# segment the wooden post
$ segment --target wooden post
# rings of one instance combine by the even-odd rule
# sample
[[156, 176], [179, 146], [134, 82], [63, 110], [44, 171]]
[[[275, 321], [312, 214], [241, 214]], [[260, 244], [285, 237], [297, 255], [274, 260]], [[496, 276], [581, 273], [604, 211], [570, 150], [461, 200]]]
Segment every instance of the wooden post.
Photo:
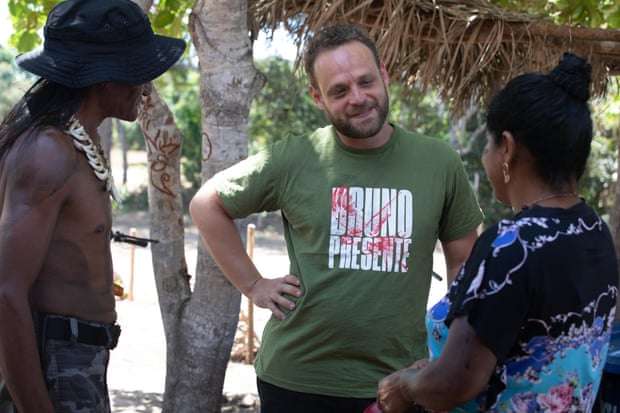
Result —
[[[248, 305], [247, 312], [248, 322], [248, 326], [246, 334], [246, 364], [253, 364], [254, 358], [254, 330], [253, 307], [253, 301], [248, 297]], [[255, 224], [249, 224], [247, 228], [247, 252], [250, 259], [253, 259], [254, 244]]]
[[[128, 294], [128, 300], [133, 301], [134, 299], [134, 274], [135, 252], [135, 246], [132, 242], [130, 245], [130, 276]], [[136, 228], [130, 228], [130, 235], [134, 237], [136, 236]]]

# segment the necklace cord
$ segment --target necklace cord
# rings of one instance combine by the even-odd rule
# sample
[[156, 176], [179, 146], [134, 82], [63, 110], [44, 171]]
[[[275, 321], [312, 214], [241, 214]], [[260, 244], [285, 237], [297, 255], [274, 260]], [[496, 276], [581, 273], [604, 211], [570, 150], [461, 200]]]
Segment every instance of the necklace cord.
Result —
[[571, 197], [577, 198], [579, 197], [577, 193], [576, 192], [572, 192], [570, 193], [560, 193], [552, 194], [545, 196], [542, 197], [532, 202], [532, 203], [528, 205], [528, 204], [523, 205], [521, 209], [524, 210], [530, 208], [530, 205], [532, 206], [537, 205], [541, 202], [552, 199], [557, 198], [573, 198]]
[[96, 177], [105, 184], [105, 188], [116, 202], [121, 202], [114, 184], [113, 179], [108, 160], [100, 144], [94, 142], [76, 117], [72, 117], [69, 123], [69, 127], [65, 132], [73, 137], [73, 146], [81, 152], [84, 153], [91, 168]]

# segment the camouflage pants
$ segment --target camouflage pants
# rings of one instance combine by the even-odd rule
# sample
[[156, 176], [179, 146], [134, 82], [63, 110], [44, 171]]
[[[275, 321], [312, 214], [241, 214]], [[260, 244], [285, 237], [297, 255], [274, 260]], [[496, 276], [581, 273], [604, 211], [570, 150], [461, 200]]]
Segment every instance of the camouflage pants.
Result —
[[15, 409], [10, 396], [7, 389], [4, 380], [0, 374], [0, 413], [17, 413], [17, 410]]
[[[109, 358], [109, 351], [105, 347], [53, 339], [43, 340], [39, 339], [42, 369], [51, 400], [56, 413], [111, 413], [106, 377]], [[0, 413], [17, 413], [3, 380], [0, 375]]]
[[78, 343], [72, 343], [56, 340], [47, 340], [43, 360], [43, 369], [46, 382], [52, 402], [57, 413], [111, 413], [106, 379], [107, 367], [109, 359], [109, 351], [102, 347]]

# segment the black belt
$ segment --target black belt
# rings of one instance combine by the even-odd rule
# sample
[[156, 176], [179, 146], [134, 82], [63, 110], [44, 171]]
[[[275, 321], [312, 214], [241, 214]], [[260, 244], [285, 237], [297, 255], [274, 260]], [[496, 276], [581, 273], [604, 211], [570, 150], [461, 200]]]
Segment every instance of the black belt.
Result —
[[53, 339], [105, 347], [107, 349], [112, 349], [116, 347], [121, 330], [120, 326], [116, 324], [102, 324], [99, 326], [89, 324], [74, 318], [38, 313], [39, 318], [38, 322], [44, 339]]

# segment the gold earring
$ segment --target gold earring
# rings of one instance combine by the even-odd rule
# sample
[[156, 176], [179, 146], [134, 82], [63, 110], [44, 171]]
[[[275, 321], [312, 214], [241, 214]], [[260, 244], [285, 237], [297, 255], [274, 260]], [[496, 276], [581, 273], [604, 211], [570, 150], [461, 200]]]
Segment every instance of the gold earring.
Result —
[[510, 179], [509, 168], [509, 166], [506, 161], [502, 165], [502, 170], [504, 181], [505, 184], [509, 183]]

